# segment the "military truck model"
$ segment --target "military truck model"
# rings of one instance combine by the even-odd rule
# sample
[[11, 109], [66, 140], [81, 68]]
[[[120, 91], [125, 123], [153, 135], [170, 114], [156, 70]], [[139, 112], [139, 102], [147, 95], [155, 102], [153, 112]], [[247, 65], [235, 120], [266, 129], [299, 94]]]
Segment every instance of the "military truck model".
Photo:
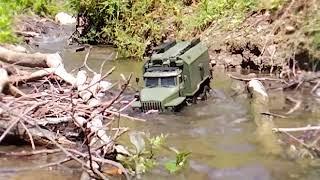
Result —
[[143, 67], [143, 73], [144, 87], [135, 96], [136, 100], [132, 105], [133, 109], [139, 109], [145, 112], [151, 110], [167, 111], [166, 110], [176, 111], [185, 105], [187, 101], [194, 101], [200, 97], [205, 98], [207, 93], [210, 89], [210, 81], [212, 78], [211, 71], [211, 67], [209, 64], [208, 48], [201, 44], [199, 39], [191, 41], [171, 42], [162, 45], [155, 49], [153, 54], [148, 58]]

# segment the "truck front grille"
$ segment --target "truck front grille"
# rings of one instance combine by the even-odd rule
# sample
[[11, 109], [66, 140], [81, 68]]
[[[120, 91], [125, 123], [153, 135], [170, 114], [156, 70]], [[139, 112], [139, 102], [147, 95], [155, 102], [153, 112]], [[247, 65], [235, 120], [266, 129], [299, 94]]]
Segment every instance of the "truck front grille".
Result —
[[157, 110], [162, 111], [163, 109], [162, 110], [162, 105], [160, 101], [145, 101], [143, 102], [142, 103], [142, 107], [143, 111], [153, 110]]

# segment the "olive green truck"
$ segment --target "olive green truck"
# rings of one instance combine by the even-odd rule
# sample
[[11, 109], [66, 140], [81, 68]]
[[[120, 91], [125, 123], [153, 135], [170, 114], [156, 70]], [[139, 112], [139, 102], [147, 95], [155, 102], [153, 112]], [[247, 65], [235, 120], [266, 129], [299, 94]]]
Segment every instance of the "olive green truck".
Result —
[[211, 67], [209, 63], [209, 56], [207, 47], [201, 44], [199, 39], [191, 41], [172, 42], [164, 44], [156, 48], [151, 56], [147, 60], [144, 65], [143, 70], [144, 87], [135, 95], [136, 100], [132, 105], [133, 109], [139, 109], [145, 112], [151, 110], [165, 111], [167, 110], [176, 111], [178, 110], [189, 101], [193, 102], [200, 97], [205, 99], [207, 93], [210, 89], [210, 81], [212, 78], [211, 71]]

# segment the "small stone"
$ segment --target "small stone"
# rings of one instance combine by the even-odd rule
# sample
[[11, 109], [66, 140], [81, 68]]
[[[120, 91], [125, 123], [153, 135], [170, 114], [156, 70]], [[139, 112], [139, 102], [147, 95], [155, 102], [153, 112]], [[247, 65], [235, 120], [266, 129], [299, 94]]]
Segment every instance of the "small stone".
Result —
[[61, 25], [65, 25], [74, 24], [77, 22], [75, 17], [73, 17], [70, 15], [64, 12], [59, 12], [55, 17], [55, 21], [61, 24]]
[[294, 26], [288, 25], [285, 27], [286, 33], [287, 34], [291, 34], [295, 32], [296, 28]]

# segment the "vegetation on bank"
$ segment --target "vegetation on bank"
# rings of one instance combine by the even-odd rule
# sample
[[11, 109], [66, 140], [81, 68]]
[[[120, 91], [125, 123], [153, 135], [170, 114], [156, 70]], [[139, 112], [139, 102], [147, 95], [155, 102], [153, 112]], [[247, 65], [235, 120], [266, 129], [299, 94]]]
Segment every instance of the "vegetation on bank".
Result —
[[242, 18], [246, 12], [255, 8], [257, 4], [257, 0], [200, 0], [197, 4], [191, 5], [189, 1], [171, 0], [149, 0], [131, 1], [103, 0], [99, 2], [92, 0], [71, 0], [73, 5], [72, 8], [82, 16], [87, 22], [84, 26], [84, 31], [80, 36], [80, 41], [87, 43], [104, 43], [116, 45], [124, 56], [142, 57], [148, 47], [152, 46], [169, 37], [182, 39], [191, 37], [207, 28], [215, 20], [225, 16], [231, 16], [238, 20]]
[[42, 16], [47, 16], [52, 17], [58, 12], [66, 9], [64, 4], [63, 1], [53, 0], [0, 0], [0, 43], [17, 42], [18, 40], [14, 33], [13, 34], [14, 30], [12, 29], [12, 25], [15, 17], [20, 14], [24, 13], [25, 14], [36, 14]]
[[[172, 38], [181, 39], [189, 39], [195, 37], [208, 28], [217, 23], [221, 24], [225, 27], [230, 29], [242, 22], [248, 12], [256, 11], [260, 9], [276, 10], [289, 0], [196, 0], [194, 5], [192, 0], [121, 0], [69, 0], [65, 1], [57, 0], [19, 0], [15, 1], [9, 0], [1, 0], [0, 13], [0, 43], [7, 42], [17, 42], [17, 38], [14, 34], [11, 26], [16, 15], [23, 13], [33, 13], [42, 16], [47, 16], [52, 17], [59, 11], [72, 11], [77, 13], [81, 17], [84, 22], [80, 25], [84, 29], [74, 38], [81, 43], [100, 44], [110, 44], [116, 46], [124, 57], [134, 57], [141, 58], [144, 54], [151, 47], [158, 44], [163, 40]], [[314, 49], [319, 49], [320, 45], [320, 34], [318, 30], [319, 20], [309, 22], [310, 29], [316, 29], [310, 33]]]
[[91, 43], [103, 43], [115, 45], [124, 56], [131, 56], [141, 58], [148, 49], [152, 46], [158, 44], [165, 39], [171, 38], [184, 39], [189, 39], [196, 36], [217, 21], [225, 20], [225, 25], [228, 26], [242, 22], [246, 14], [250, 11], [254, 11], [261, 8], [273, 10], [280, 7], [284, 0], [200, 0], [196, 1], [188, 0], [142, 0], [138, 1], [128, 0], [124, 1], [114, 0], [103, 0], [99, 1], [91, 0], [72, 0], [72, 9], [77, 12], [84, 18], [86, 23], [83, 25], [84, 31], [79, 34], [79, 38], [80, 42]]

